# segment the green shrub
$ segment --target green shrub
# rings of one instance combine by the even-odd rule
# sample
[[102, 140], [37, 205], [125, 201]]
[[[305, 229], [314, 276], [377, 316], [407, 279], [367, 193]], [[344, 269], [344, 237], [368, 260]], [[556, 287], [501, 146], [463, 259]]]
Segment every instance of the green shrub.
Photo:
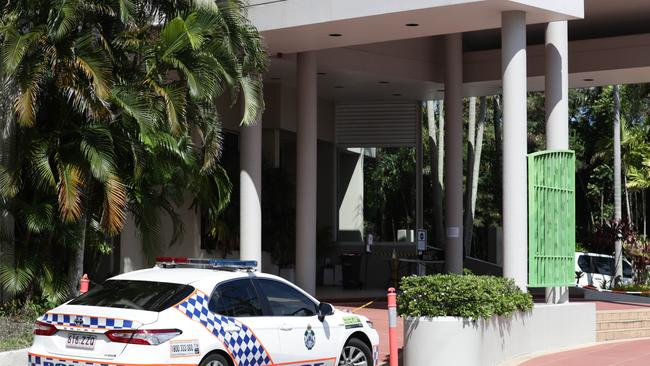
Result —
[[631, 284], [629, 285], [619, 285], [614, 288], [614, 290], [618, 291], [637, 292], [648, 292], [650, 291], [650, 287], [649, 285], [637, 284]]
[[528, 311], [533, 307], [532, 296], [526, 292], [522, 292], [515, 284], [513, 280], [496, 276], [458, 275], [431, 275], [429, 276], [411, 276], [402, 278], [401, 283], [402, 292], [398, 297], [398, 311], [401, 316], [422, 317], [452, 316], [477, 319], [490, 317], [494, 315], [509, 316], [516, 311]]

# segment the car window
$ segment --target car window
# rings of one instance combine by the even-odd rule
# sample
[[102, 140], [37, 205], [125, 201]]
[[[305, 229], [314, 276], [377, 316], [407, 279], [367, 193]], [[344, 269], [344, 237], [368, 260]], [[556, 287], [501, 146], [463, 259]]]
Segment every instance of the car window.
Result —
[[589, 262], [590, 257], [585, 255], [580, 255], [578, 258], [578, 263], [579, 267], [582, 272], [590, 272], [590, 260]]
[[226, 282], [217, 286], [214, 291], [210, 299], [208, 307], [212, 312], [226, 316], [239, 317], [259, 316], [263, 315], [263, 307], [259, 297], [253, 285], [249, 279], [240, 279]]
[[592, 257], [592, 261], [594, 262], [595, 272], [600, 274], [607, 275], [612, 275], [614, 272], [614, 262], [613, 258], [603, 257]]
[[253, 279], [265, 296], [270, 308], [272, 316], [313, 316], [317, 314], [317, 305], [310, 299], [302, 293], [294, 288], [288, 285], [278, 281], [269, 279]]
[[109, 280], [93, 288], [86, 293], [72, 300], [69, 304], [74, 305], [84, 305], [143, 310], [160, 312], [178, 303], [188, 296], [194, 291], [194, 287], [188, 285], [147, 281], [117, 280]]
[[628, 278], [632, 278], [633, 276], [633, 270], [631, 266], [628, 262], [624, 261], [623, 262], [623, 277]]

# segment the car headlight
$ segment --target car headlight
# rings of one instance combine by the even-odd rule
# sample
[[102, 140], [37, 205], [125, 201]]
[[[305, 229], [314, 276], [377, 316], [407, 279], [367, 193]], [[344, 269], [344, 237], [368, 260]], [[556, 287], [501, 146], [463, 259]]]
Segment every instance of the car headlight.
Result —
[[366, 322], [369, 328], [374, 329], [374, 325], [372, 321], [368, 320], [366, 320]]

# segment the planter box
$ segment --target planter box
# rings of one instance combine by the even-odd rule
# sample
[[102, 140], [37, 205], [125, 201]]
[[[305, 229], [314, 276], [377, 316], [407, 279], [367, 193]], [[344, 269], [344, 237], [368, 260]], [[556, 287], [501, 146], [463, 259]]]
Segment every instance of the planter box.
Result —
[[538, 304], [528, 313], [515, 313], [511, 318], [497, 317], [475, 321], [469, 319], [452, 317], [420, 318], [406, 318], [404, 328], [404, 366], [437, 366], [441, 365], [472, 366], [494, 365], [508, 359], [526, 354], [592, 343], [596, 341], [596, 318], [595, 303], [571, 303], [570, 304], [554, 305]]

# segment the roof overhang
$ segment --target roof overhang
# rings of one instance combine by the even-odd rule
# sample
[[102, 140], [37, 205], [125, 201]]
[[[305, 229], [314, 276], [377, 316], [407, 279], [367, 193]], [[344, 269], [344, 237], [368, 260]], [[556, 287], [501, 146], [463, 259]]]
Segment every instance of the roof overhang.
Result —
[[[501, 27], [501, 13], [505, 11], [526, 11], [528, 24], [534, 24], [562, 20], [578, 19], [584, 17], [584, 4], [582, 0], [380, 0], [252, 0], [248, 10], [248, 16], [264, 37], [269, 54], [300, 52], [429, 36], [496, 28]], [[408, 24], [418, 24], [418, 26], [405, 26]], [[337, 37], [329, 36], [332, 34], [341, 34]]]

